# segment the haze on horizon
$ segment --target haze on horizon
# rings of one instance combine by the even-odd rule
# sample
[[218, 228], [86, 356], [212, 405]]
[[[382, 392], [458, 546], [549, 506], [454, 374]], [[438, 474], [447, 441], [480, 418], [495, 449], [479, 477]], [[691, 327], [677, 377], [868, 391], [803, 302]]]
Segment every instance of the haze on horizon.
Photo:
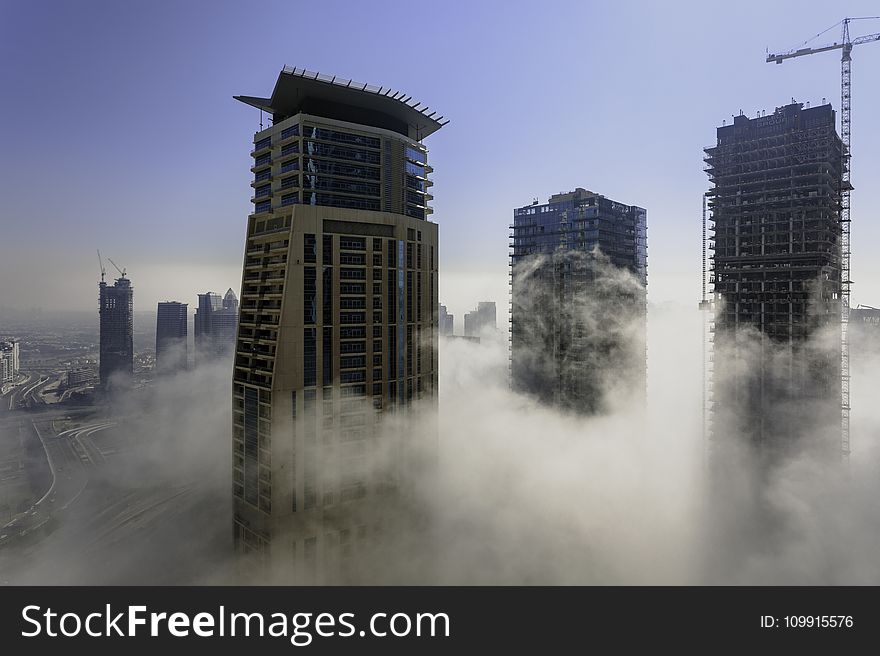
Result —
[[[741, 110], [751, 117], [791, 101], [839, 103], [839, 57], [833, 53], [768, 66], [764, 52], [793, 48], [845, 16], [876, 15], [876, 3], [760, 2], [588, 3], [448, 3], [426, 6], [401, 1], [360, 4], [331, 0], [321, 5], [322, 20], [302, 21], [302, 2], [226, 3], [160, 1], [61, 3], [6, 0], [0, 6], [0, 84], [7, 102], [0, 105], [0, 220], [1, 224], [0, 307], [93, 310], [99, 274], [95, 248], [127, 268], [135, 288], [135, 310], [151, 311], [159, 300], [172, 299], [195, 305], [197, 292], [239, 287], [246, 216], [251, 209], [250, 144], [260, 113], [232, 100], [233, 94], [268, 95], [283, 64], [402, 90], [451, 119], [451, 123], [426, 141], [434, 169], [434, 219], [440, 226], [441, 301], [459, 318], [480, 300], [496, 300], [503, 328], [507, 298], [508, 230], [513, 208], [580, 186], [648, 210], [649, 302], [693, 305], [700, 295], [700, 201], [707, 187], [701, 149], [714, 141], [715, 127]], [[869, 82], [880, 72], [880, 45], [856, 48], [853, 58], [853, 303], [880, 304], [880, 265], [872, 253], [880, 228], [872, 219], [879, 205], [880, 130], [872, 118], [880, 114], [880, 90]], [[853, 36], [880, 30], [880, 20], [853, 25]], [[839, 35], [832, 29], [815, 43], [833, 42]]]

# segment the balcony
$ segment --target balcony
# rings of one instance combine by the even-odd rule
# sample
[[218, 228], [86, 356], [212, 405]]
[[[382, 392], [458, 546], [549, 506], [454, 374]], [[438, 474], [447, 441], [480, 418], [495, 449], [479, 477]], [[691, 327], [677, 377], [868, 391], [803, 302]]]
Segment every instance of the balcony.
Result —
[[263, 183], [267, 182], [271, 180], [271, 171], [267, 169], [256, 174], [254, 178], [250, 183], [252, 187], [256, 187]]
[[279, 188], [284, 189], [294, 188], [298, 186], [299, 178], [297, 175], [295, 175], [282, 179]]
[[271, 197], [271, 189], [270, 185], [266, 185], [257, 189], [256, 190], [255, 195], [251, 198], [251, 202], [257, 203], [264, 199], [269, 200]]
[[271, 137], [267, 137], [254, 144], [254, 148], [251, 153], [251, 157], [256, 157], [264, 153], [268, 153], [271, 148]]
[[284, 143], [284, 141], [300, 136], [299, 124], [296, 124], [284, 129], [281, 134], [281, 143]]
[[253, 215], [262, 214], [271, 212], [271, 200], [265, 200], [257, 203], [254, 210]]
[[259, 171], [265, 170], [271, 168], [271, 156], [267, 154], [257, 158], [250, 170], [256, 174]]

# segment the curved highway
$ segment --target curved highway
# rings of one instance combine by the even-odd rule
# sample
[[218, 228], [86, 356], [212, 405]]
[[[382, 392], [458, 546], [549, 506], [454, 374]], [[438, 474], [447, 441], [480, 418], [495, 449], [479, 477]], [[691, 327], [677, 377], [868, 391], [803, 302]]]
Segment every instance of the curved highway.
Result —
[[79, 497], [89, 482], [89, 469], [103, 464], [106, 460], [105, 455], [90, 438], [94, 433], [114, 426], [115, 422], [98, 422], [67, 430], [55, 435], [50, 435], [52, 421], [40, 420], [31, 422], [31, 427], [41, 442], [46, 454], [52, 476], [52, 482], [46, 493], [26, 512], [0, 528], [0, 545], [27, 536], [44, 525], [58, 513], [62, 512]]

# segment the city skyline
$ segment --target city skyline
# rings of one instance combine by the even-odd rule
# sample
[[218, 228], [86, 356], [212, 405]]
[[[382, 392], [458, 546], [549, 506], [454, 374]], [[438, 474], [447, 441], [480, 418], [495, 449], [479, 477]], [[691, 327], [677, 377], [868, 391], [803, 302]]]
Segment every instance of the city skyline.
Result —
[[[875, 581], [880, 410], [875, 402], [880, 361], [880, 266], [871, 255], [880, 230], [871, 213], [880, 203], [875, 73], [880, 45], [854, 53], [852, 316], [848, 310], [847, 102], [839, 109], [840, 57], [809, 57], [770, 67], [771, 52], [838, 40], [840, 15], [870, 13], [867, 2], [844, 7], [679, 4], [675, 9], [624, 0], [611, 6], [481, 4], [450, 13], [391, 1], [369, 8], [327, 0], [303, 27], [298, 5], [268, 0], [259, 15], [242, 3], [118, 4], [97, 0], [81, 7], [11, 4], [0, 11], [0, 52], [22, 62], [0, 69], [1, 88], [30, 102], [20, 114], [0, 116], [8, 151], [0, 169], [0, 213], [8, 217], [0, 272], [0, 368], [0, 432], [0, 583], [49, 581], [448, 584], [827, 584]], [[162, 346], [168, 336], [192, 350], [164, 373]], [[94, 267], [95, 245], [126, 266], [107, 273]], [[18, 33], [45, 36], [43, 49], [25, 43]]]
[[[442, 97], [444, 111], [455, 118], [448, 138], [431, 152], [437, 164], [435, 217], [440, 227], [440, 293], [451, 313], [462, 316], [482, 298], [499, 298], [500, 329], [505, 327], [508, 208], [530, 202], [520, 189], [545, 197], [583, 183], [652, 209], [652, 280], [648, 301], [689, 305], [699, 298], [699, 243], [694, 234], [704, 187], [701, 154], [718, 124], [743, 110], [749, 117], [795, 100], [839, 106], [839, 63], [833, 55], [771, 66], [764, 62], [765, 47], [777, 51], [799, 43], [844, 16], [871, 13], [869, 3], [848, 3], [844, 8], [786, 3], [762, 8], [763, 22], [753, 25], [745, 11], [727, 16], [730, 34], [713, 34], [714, 9], [686, 2], [688, 18], [647, 5], [621, 4], [612, 9], [559, 3], [551, 13], [518, 6], [500, 13], [496, 4], [475, 8], [473, 25], [459, 25], [444, 15], [432, 16], [438, 29], [427, 35], [427, 62], [417, 65], [395, 56], [384, 44], [354, 59], [348, 47], [329, 51], [309, 45], [316, 36], [306, 32], [297, 50], [278, 45], [254, 55], [235, 34], [256, 19], [237, 6], [215, 10], [202, 53], [183, 55], [188, 27], [194, 25], [205, 5], [197, 3], [181, 9], [173, 22], [161, 20], [171, 5], [160, 5], [155, 16], [96, 2], [80, 10], [57, 7], [47, 28], [54, 34], [62, 28], [78, 35], [72, 44], [60, 31], [33, 60], [0, 74], [10, 94], [27, 96], [48, 74], [68, 100], [70, 111], [49, 117], [41, 107], [2, 121], [10, 156], [4, 162], [2, 215], [31, 216], [26, 194], [12, 192], [36, 184], [23, 174], [42, 140], [50, 139], [64, 184], [41, 192], [39, 220], [12, 223], [7, 236], [27, 246], [36, 225], [46, 223], [56, 231], [48, 252], [72, 274], [49, 284], [46, 272], [35, 271], [24, 284], [0, 290], [0, 306], [88, 309], [94, 242], [106, 243], [140, 282], [134, 310], [153, 308], [163, 297], [189, 298], [193, 289], [210, 288], [212, 280], [238, 277], [246, 204], [240, 192], [248, 188], [239, 135], [257, 131], [259, 118], [236, 110], [228, 90], [271, 81], [281, 64], [305, 65], [311, 70], [334, 70], [359, 80], [388, 79], [432, 106]], [[880, 132], [868, 122], [880, 96], [867, 80], [880, 61], [880, 49], [864, 48], [854, 53], [853, 304], [878, 304], [880, 272], [868, 245], [880, 237], [880, 228], [868, 220], [880, 199], [870, 182], [879, 170], [870, 153], [880, 147]], [[87, 191], [110, 156], [123, 164], [110, 172], [111, 199], [138, 201], [128, 209], [130, 230], [114, 241], [104, 229], [118, 220], [117, 202], [97, 203]], [[592, 104], [585, 115], [581, 103], [547, 103], [555, 83], [595, 82], [619, 102]], [[1, 48], [16, 48], [27, 27], [42, 18], [39, 6], [4, 8], [16, 29], [2, 39]], [[482, 157], [478, 130], [489, 115], [518, 138], [499, 141]], [[589, 41], [540, 39], [579, 21], [588, 26], [618, 25], [627, 29], [592, 31]], [[554, 165], [533, 175], [529, 167], [494, 169], [491, 160], [523, 161], [536, 149]], [[339, 29], [356, 45], [365, 40], [358, 10], [339, 13]], [[123, 133], [130, 121], [138, 124], [135, 149], [122, 148], [122, 140], [99, 142], [86, 137], [102, 131]], [[446, 28], [466, 42], [485, 35], [485, 46], [471, 50], [465, 60], [450, 50], [456, 39], [438, 39]], [[127, 41], [87, 25], [93, 12], [133, 33]], [[18, 248], [0, 263], [0, 276], [26, 265], [27, 248]], [[102, 111], [92, 112], [91, 98], [106, 87], [120, 90]], [[127, 67], [97, 60], [108, 47], [126, 54]], [[28, 127], [46, 119], [64, 127], [49, 136]], [[520, 79], [542, 79], [534, 89], [505, 82], [515, 70]], [[149, 50], [159, 32], [168, 50], [156, 59]], [[64, 50], [65, 70], [44, 66]], [[170, 225], [180, 230], [172, 243], [158, 240]], [[198, 138], [185, 127], [196, 120], [204, 125]], [[152, 190], [150, 199], [131, 184], [134, 179]], [[700, 54], [711, 49], [720, 54], [710, 63]], [[662, 64], [650, 55], [657, 48], [665, 52]], [[479, 27], [492, 20], [493, 29], [482, 35]], [[93, 68], [99, 73], [86, 77], [80, 72]]]

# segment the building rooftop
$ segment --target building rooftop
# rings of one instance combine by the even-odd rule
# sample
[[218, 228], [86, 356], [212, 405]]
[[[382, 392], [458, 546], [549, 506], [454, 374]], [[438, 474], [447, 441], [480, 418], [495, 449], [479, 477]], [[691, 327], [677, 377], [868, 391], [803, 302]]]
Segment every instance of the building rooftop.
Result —
[[292, 67], [285, 66], [280, 73], [270, 98], [234, 95], [234, 99], [272, 114], [275, 124], [301, 112], [318, 116], [373, 126], [394, 131], [416, 140], [421, 140], [449, 122], [428, 107], [423, 107], [404, 93], [384, 87], [378, 87]]

